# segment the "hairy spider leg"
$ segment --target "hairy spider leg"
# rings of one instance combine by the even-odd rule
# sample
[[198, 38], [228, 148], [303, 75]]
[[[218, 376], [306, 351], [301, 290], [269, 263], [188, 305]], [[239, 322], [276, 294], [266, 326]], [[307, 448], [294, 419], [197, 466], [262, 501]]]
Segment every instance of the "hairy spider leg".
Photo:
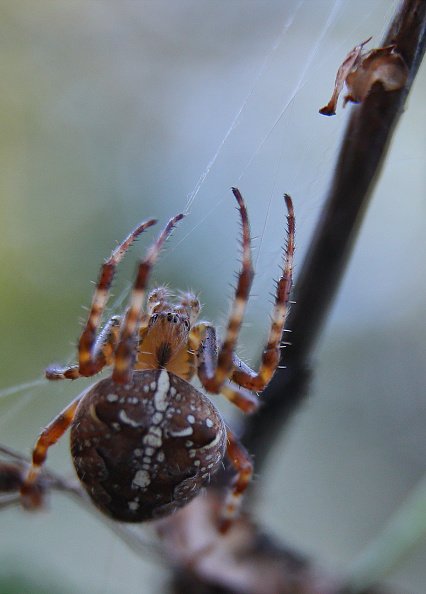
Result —
[[145, 258], [139, 263], [136, 279], [131, 293], [129, 306], [121, 326], [120, 336], [115, 355], [114, 367], [112, 376], [113, 382], [124, 384], [130, 381], [133, 367], [137, 352], [138, 333], [143, 312], [143, 305], [146, 288], [150, 272], [158, 257], [162, 247], [176, 225], [184, 216], [183, 214], [178, 214], [170, 220], [155, 242], [149, 249]]
[[32, 454], [32, 463], [24, 480], [20, 490], [24, 507], [28, 509], [36, 509], [42, 505], [42, 501], [40, 496], [40, 492], [36, 484], [37, 478], [46, 460], [48, 450], [53, 444], [57, 443], [70, 426], [74, 418], [77, 407], [86, 392], [84, 392], [76, 398], [52, 420], [43, 430], [40, 434], [34, 446]]
[[[120, 316], [113, 316], [108, 321], [100, 332], [96, 339], [95, 343], [93, 347], [94, 358], [100, 365], [99, 372], [105, 366], [111, 365], [113, 361], [113, 357], [119, 335], [119, 329], [121, 318]], [[63, 368], [52, 366], [48, 367], [45, 371], [46, 380], [79, 379], [82, 375], [79, 370], [79, 364]]]
[[227, 454], [232, 465], [237, 472], [229, 488], [219, 520], [219, 532], [226, 533], [239, 513], [243, 499], [243, 495], [251, 480], [253, 473], [253, 464], [248, 453], [228, 427], [227, 430]]
[[111, 255], [102, 265], [86, 324], [80, 336], [78, 348], [79, 364], [63, 368], [51, 367], [46, 369], [46, 378], [50, 380], [73, 379], [83, 376], [89, 377], [99, 372], [105, 365], [111, 363], [109, 354], [114, 348], [114, 343], [117, 339], [119, 319], [115, 316], [110, 320], [100, 335], [96, 337], [101, 321], [101, 317], [105, 308], [116, 269], [126, 252], [139, 235], [158, 221], [151, 219], [137, 226], [113, 251]]
[[141, 225], [130, 234], [126, 240], [115, 249], [109, 259], [102, 266], [99, 280], [96, 288], [87, 322], [79, 341], [79, 370], [82, 375], [93, 375], [100, 371], [104, 363], [104, 358], [101, 351], [96, 351], [95, 347], [96, 343], [95, 337], [101, 322], [101, 317], [107, 302], [110, 289], [117, 265], [120, 261], [129, 247], [139, 234], [149, 227], [156, 223], [156, 220], [152, 219]]
[[237, 385], [231, 381], [224, 384], [221, 389], [221, 394], [225, 397], [242, 411], [247, 414], [255, 412], [259, 407], [261, 403], [256, 394], [242, 387]]
[[[191, 330], [189, 343], [193, 351], [198, 353], [198, 374], [203, 384], [203, 377], [209, 377], [213, 376], [217, 360], [217, 339], [215, 327], [207, 322], [200, 322]], [[246, 413], [252, 413], [259, 407], [260, 402], [255, 394], [237, 385], [230, 380], [226, 380], [220, 389], [220, 393], [241, 410]], [[233, 362], [237, 357], [233, 354]], [[246, 370], [251, 370], [248, 366]]]
[[198, 370], [199, 377], [205, 389], [213, 393], [219, 393], [226, 380], [231, 376], [233, 368], [233, 353], [235, 349], [251, 287], [252, 281], [254, 275], [251, 257], [250, 230], [247, 209], [241, 194], [237, 188], [231, 188], [237, 201], [241, 219], [242, 229], [242, 265], [238, 277], [236, 290], [223, 343], [219, 346], [217, 359], [215, 355], [216, 349], [216, 339], [210, 325], [200, 324], [201, 328], [206, 330], [205, 336], [201, 340], [200, 347], [203, 351]]
[[295, 235], [295, 223], [293, 205], [290, 196], [284, 195], [288, 212], [287, 219], [287, 238], [284, 258], [283, 273], [277, 283], [275, 302], [272, 314], [272, 321], [267, 342], [262, 354], [260, 365], [257, 372], [253, 370], [234, 354], [234, 369], [231, 378], [235, 383], [249, 390], [258, 392], [263, 390], [272, 377], [279, 363], [280, 357], [280, 345], [288, 309], [289, 298], [292, 285], [293, 262], [295, 245], [294, 239]]

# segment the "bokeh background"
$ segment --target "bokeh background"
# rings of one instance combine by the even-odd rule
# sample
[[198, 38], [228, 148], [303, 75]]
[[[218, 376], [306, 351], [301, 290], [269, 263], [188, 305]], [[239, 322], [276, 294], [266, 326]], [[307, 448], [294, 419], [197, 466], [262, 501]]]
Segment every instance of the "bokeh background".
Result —
[[[397, 3], [386, 0], [227, 1], [211, 0], [56, 0], [1, 0], [0, 5], [0, 254], [0, 441], [28, 453], [40, 428], [85, 386], [84, 382], [48, 385], [40, 379], [47, 363], [73, 361], [82, 305], [88, 305], [99, 266], [117, 242], [140, 220], [155, 215], [164, 221], [191, 202], [190, 213], [176, 232], [153, 275], [153, 280], [200, 291], [205, 317], [221, 325], [226, 317], [238, 255], [238, 221], [229, 187], [237, 184], [247, 200], [252, 226], [257, 274], [239, 353], [254, 364], [265, 336], [270, 302], [283, 242], [283, 191], [294, 196], [297, 220], [297, 275], [332, 173], [338, 146], [351, 106], [340, 110], [335, 118], [320, 117], [317, 110], [328, 101], [338, 65], [353, 46], [371, 35], [378, 46]], [[424, 95], [426, 79], [424, 66], [412, 90], [338, 297], [316, 354], [317, 371], [310, 397], [271, 454], [266, 472], [258, 480], [257, 517], [274, 533], [331, 569], [344, 571], [384, 525], [424, 474], [426, 446], [425, 362], [426, 208]], [[47, 512], [31, 516], [16, 508], [0, 513], [0, 593], [163, 592], [167, 569], [149, 554], [137, 556], [97, 517], [56, 494]], [[388, 579], [403, 594], [423, 594], [426, 581], [424, 543]], [[137, 261], [152, 236], [141, 238], [120, 270], [111, 304], [115, 313], [126, 294]], [[72, 476], [66, 437], [49, 455], [50, 467]]]

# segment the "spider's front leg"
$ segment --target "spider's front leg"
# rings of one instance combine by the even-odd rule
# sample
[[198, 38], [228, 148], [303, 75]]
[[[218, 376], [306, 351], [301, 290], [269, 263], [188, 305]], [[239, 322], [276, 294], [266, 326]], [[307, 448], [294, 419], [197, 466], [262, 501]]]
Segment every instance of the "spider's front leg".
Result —
[[222, 345], [217, 349], [215, 333], [211, 326], [199, 324], [205, 328], [200, 328], [201, 333], [204, 329], [204, 336], [200, 336], [198, 346], [202, 351], [199, 359], [198, 374], [201, 382], [206, 390], [212, 393], [220, 393], [226, 381], [231, 377], [233, 369], [233, 356], [247, 303], [254, 274], [251, 257], [250, 230], [247, 209], [241, 194], [237, 188], [231, 188], [237, 201], [241, 219], [242, 229], [242, 265], [239, 274], [234, 298], [224, 339]]
[[[234, 352], [250, 290], [253, 274], [250, 251], [250, 235], [247, 214], [243, 200], [238, 190], [232, 189], [239, 205], [242, 223], [242, 247], [243, 251], [242, 266], [238, 279], [235, 297], [222, 347], [218, 348], [215, 330], [211, 325], [201, 322], [192, 329], [191, 336], [198, 358], [198, 375], [204, 387], [209, 391], [215, 393], [221, 392], [230, 400], [245, 412], [251, 412], [257, 408], [258, 400], [254, 393], [262, 390], [270, 380], [279, 363], [281, 338], [283, 333], [292, 281], [294, 245], [294, 216], [291, 198], [285, 194], [285, 199], [288, 210], [287, 222], [288, 226], [283, 272], [277, 284], [275, 303], [272, 315], [272, 321], [267, 343], [264, 349], [258, 371], [254, 371], [237, 357]], [[220, 524], [221, 531], [227, 530], [238, 513], [242, 500], [242, 496], [250, 481], [253, 470], [252, 463], [248, 454], [238, 442], [233, 434], [229, 430], [227, 453], [236, 471], [236, 475], [227, 497]]]
[[46, 369], [46, 378], [50, 380], [75, 379], [82, 376], [87, 377], [95, 375], [106, 365], [111, 363], [111, 356], [117, 342], [119, 318], [113, 316], [101, 334], [97, 336], [101, 322], [101, 318], [107, 303], [110, 288], [118, 265], [127, 251], [138, 236], [148, 228], [156, 223], [156, 219], [151, 219], [138, 225], [113, 251], [110, 257], [102, 265], [93, 298], [87, 321], [80, 336], [78, 349], [79, 359], [78, 365], [74, 365], [62, 368], [53, 366]]
[[137, 345], [141, 323], [144, 322], [143, 306], [146, 288], [151, 270], [157, 259], [165, 242], [170, 235], [176, 225], [185, 215], [179, 214], [169, 220], [169, 221], [154, 243], [148, 251], [146, 257], [139, 263], [136, 279], [130, 297], [130, 303], [123, 321], [118, 344], [115, 352], [114, 365], [112, 376], [113, 381], [117, 383], [124, 384], [130, 381], [137, 352]]
[[280, 346], [284, 329], [292, 283], [293, 260], [295, 245], [294, 239], [295, 235], [295, 222], [292, 202], [290, 196], [284, 195], [288, 211], [287, 222], [287, 238], [284, 258], [283, 273], [277, 283], [275, 302], [272, 314], [272, 321], [267, 342], [262, 354], [260, 365], [257, 372], [253, 370], [234, 354], [232, 380], [240, 386], [252, 391], [261, 392], [270, 381], [280, 361]]
[[[280, 345], [287, 313], [290, 292], [292, 285], [292, 277], [294, 250], [295, 221], [292, 201], [288, 194], [284, 196], [288, 211], [287, 222], [287, 238], [282, 275], [278, 281], [271, 325], [267, 342], [262, 354], [261, 362], [258, 371], [253, 370], [235, 355], [235, 348], [250, 290], [253, 274], [250, 249], [250, 231], [246, 208], [241, 195], [237, 189], [232, 188], [239, 205], [242, 224], [242, 268], [239, 274], [235, 297], [232, 307], [224, 341], [219, 350], [217, 346], [215, 331], [211, 325], [201, 323], [194, 327], [192, 333], [199, 357], [198, 375], [205, 389], [216, 394], [220, 392], [245, 412], [251, 412], [257, 408], [259, 402], [251, 392], [260, 392], [266, 387], [280, 362]], [[227, 380], [233, 380], [227, 385]]]

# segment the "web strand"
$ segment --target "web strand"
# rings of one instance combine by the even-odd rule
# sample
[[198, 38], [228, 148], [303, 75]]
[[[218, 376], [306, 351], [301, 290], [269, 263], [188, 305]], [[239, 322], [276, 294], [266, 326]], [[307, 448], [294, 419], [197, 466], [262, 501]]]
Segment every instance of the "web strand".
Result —
[[184, 214], [188, 214], [200, 190], [216, 162], [231, 134], [237, 125], [250, 99], [254, 93], [272, 58], [277, 50], [286, 34], [291, 27], [299, 10], [303, 4], [305, 0], [300, 0], [291, 16], [286, 21], [280, 33], [265, 58], [254, 79], [254, 81], [236, 114], [230, 126], [225, 134], [216, 151], [198, 180], [194, 188], [190, 193], [184, 210]]

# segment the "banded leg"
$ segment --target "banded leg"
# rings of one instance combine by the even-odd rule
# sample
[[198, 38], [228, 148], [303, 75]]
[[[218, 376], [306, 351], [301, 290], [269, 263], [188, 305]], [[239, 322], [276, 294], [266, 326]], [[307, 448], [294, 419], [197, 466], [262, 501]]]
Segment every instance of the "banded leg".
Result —
[[227, 454], [232, 464], [236, 471], [236, 475], [233, 480], [229, 488], [219, 522], [219, 528], [220, 532], [225, 533], [238, 515], [242, 502], [244, 493], [248, 486], [252, 477], [253, 471], [253, 465], [248, 453], [236, 438], [234, 434], [227, 427]]
[[230, 382], [223, 385], [221, 389], [221, 394], [225, 397], [242, 411], [247, 414], [250, 414], [256, 411], [259, 407], [261, 403], [256, 394], [242, 387], [237, 385], [230, 381]]
[[294, 249], [295, 223], [293, 207], [291, 199], [288, 195], [284, 195], [288, 211], [287, 222], [287, 239], [284, 260], [283, 273], [277, 284], [275, 303], [272, 315], [272, 322], [266, 346], [262, 354], [261, 362], [258, 371], [254, 371], [234, 356], [234, 369], [231, 378], [234, 382], [249, 390], [258, 392], [263, 390], [272, 377], [279, 363], [280, 355], [280, 345], [288, 308], [289, 297], [292, 285], [292, 278]]
[[233, 193], [237, 201], [240, 213], [242, 226], [242, 265], [238, 278], [234, 301], [233, 301], [224, 340], [218, 351], [217, 362], [211, 361], [211, 365], [205, 361], [200, 370], [200, 380], [207, 391], [214, 393], [219, 393], [226, 380], [231, 376], [233, 367], [233, 355], [242, 323], [246, 305], [249, 295], [254, 273], [251, 258], [250, 229], [246, 206], [240, 192], [237, 188], [232, 188]]
[[143, 311], [143, 305], [146, 288], [150, 272], [158, 257], [162, 247], [176, 225], [184, 216], [183, 214], [178, 214], [170, 220], [155, 242], [148, 251], [144, 260], [140, 262], [135, 282], [131, 294], [129, 307], [122, 324], [120, 337], [115, 356], [115, 363], [112, 378], [114, 382], [125, 384], [130, 380], [133, 366], [137, 351], [137, 338]]
[[96, 335], [99, 329], [102, 314], [106, 305], [109, 292], [117, 266], [133, 242], [141, 233], [154, 224], [156, 220], [152, 219], [142, 223], [132, 231], [124, 241], [117, 246], [107, 261], [102, 265], [87, 321], [80, 337], [78, 346], [79, 364], [63, 367], [50, 366], [45, 371], [46, 379], [51, 380], [76, 379], [82, 376], [92, 376], [101, 370], [106, 363], [108, 353], [116, 338], [116, 332], [114, 328], [116, 324], [116, 318], [112, 318], [98, 337]]
[[[100, 369], [113, 363], [113, 355], [118, 341], [120, 321], [120, 316], [114, 316], [109, 320], [100, 333], [95, 342], [93, 349], [93, 357], [96, 364]], [[48, 380], [76, 379], [81, 377], [78, 365], [73, 365], [68, 367], [62, 367], [50, 366], [45, 371], [45, 375]]]
[[74, 418], [77, 407], [85, 392], [75, 399], [45, 427], [39, 436], [33, 449], [32, 458], [32, 463], [21, 487], [21, 494], [24, 507], [31, 509], [37, 508], [41, 506], [40, 496], [40, 492], [36, 485], [37, 478], [46, 460], [48, 449], [58, 441], [70, 426]]
[[109, 259], [102, 265], [99, 278], [93, 298], [87, 322], [80, 337], [78, 349], [79, 357], [79, 373], [83, 376], [91, 376], [99, 372], [102, 368], [104, 364], [104, 358], [102, 355], [102, 350], [96, 348], [99, 344], [96, 339], [96, 335], [99, 329], [101, 318], [107, 302], [110, 288], [112, 283], [116, 268], [126, 252], [137, 237], [148, 228], [156, 223], [156, 220], [150, 219], [137, 227], [112, 253]]
[[[204, 386], [206, 380], [214, 374], [215, 367], [217, 363], [217, 341], [215, 328], [209, 324], [204, 322], [199, 322], [191, 331], [189, 343], [193, 352], [197, 353], [198, 357], [198, 377]], [[230, 381], [226, 380], [219, 392], [241, 410], [246, 413], [252, 413], [257, 409], [260, 403], [256, 395]], [[235, 360], [235, 354], [232, 359]]]

